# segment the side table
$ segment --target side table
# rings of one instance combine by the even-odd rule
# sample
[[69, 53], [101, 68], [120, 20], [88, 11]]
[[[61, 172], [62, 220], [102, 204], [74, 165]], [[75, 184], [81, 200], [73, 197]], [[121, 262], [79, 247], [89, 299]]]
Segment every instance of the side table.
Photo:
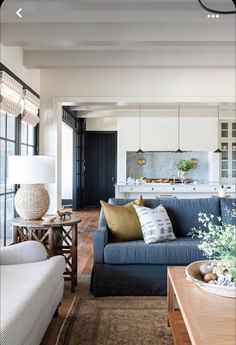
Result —
[[77, 281], [77, 225], [81, 220], [79, 217], [72, 215], [70, 219], [62, 220], [58, 218], [51, 222], [47, 222], [42, 220], [25, 220], [19, 217], [12, 220], [13, 229], [13, 242], [18, 243], [30, 240], [40, 241], [44, 246], [47, 252], [49, 258], [56, 255], [62, 255], [65, 257], [66, 265], [66, 270], [64, 274], [65, 280], [71, 281], [71, 291], [74, 292]]

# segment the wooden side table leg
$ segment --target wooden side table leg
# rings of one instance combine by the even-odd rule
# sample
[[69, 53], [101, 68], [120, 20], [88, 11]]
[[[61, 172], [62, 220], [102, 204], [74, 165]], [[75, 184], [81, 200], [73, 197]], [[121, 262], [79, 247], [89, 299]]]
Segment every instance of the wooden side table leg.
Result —
[[77, 253], [78, 255], [77, 251], [78, 245], [78, 230], [77, 225], [79, 224], [75, 224], [74, 226], [75, 232], [75, 286], [77, 286], [77, 282], [78, 266], [78, 258]]
[[34, 231], [35, 230], [29, 227], [27, 230], [27, 239], [31, 241], [32, 239], [33, 241], [33, 235], [32, 234]]
[[17, 226], [14, 225], [13, 228], [13, 243], [16, 244], [17, 242]]
[[72, 253], [72, 264], [71, 281], [71, 292], [73, 292], [75, 291], [75, 287], [77, 284], [77, 224], [74, 224], [72, 227], [72, 245], [71, 249]]
[[[170, 311], [171, 312], [175, 310], [174, 305], [174, 292], [171, 281], [169, 277], [169, 275], [167, 272], [167, 307], [168, 315]], [[170, 325], [169, 320], [169, 316], [167, 316], [167, 323], [169, 327]]]
[[54, 248], [53, 233], [53, 229], [54, 228], [50, 227], [48, 229], [48, 252], [49, 258], [53, 256], [54, 254]]

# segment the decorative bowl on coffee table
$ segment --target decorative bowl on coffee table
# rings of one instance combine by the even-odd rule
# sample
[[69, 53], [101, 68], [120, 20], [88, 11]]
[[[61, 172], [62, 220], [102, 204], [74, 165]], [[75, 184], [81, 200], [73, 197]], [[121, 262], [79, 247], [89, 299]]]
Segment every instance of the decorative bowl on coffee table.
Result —
[[197, 261], [192, 263], [187, 266], [185, 270], [187, 278], [190, 281], [197, 285], [197, 286], [210, 293], [225, 297], [232, 298], [236, 298], [236, 287], [232, 287], [226, 286], [216, 285], [208, 283], [205, 283], [202, 276], [200, 272], [200, 266], [205, 263], [209, 264], [214, 261], [209, 260], [206, 260], [202, 261]]

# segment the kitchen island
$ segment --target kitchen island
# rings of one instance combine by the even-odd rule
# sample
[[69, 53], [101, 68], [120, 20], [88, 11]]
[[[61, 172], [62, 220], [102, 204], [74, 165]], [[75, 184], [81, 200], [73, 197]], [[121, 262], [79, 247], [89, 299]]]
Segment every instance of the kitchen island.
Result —
[[[129, 199], [137, 198], [141, 193], [144, 199], [165, 198], [208, 198], [212, 196], [218, 196], [218, 192], [221, 184], [215, 183], [203, 183], [199, 184], [191, 183], [185, 184], [179, 183], [173, 184], [155, 183], [151, 183], [135, 184], [133, 185], [125, 183], [117, 183], [115, 186], [115, 198], [131, 198]], [[235, 185], [228, 185], [224, 187], [226, 187], [227, 195], [234, 198], [236, 197]]]

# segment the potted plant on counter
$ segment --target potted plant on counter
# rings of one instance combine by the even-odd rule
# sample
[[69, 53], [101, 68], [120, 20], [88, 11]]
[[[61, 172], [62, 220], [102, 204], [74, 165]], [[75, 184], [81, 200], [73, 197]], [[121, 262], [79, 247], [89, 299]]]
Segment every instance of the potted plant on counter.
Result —
[[187, 160], [182, 159], [177, 163], [176, 167], [181, 173], [181, 178], [184, 182], [185, 181], [188, 179], [188, 172], [192, 169], [193, 169], [196, 164], [194, 160], [193, 162], [193, 159]]

